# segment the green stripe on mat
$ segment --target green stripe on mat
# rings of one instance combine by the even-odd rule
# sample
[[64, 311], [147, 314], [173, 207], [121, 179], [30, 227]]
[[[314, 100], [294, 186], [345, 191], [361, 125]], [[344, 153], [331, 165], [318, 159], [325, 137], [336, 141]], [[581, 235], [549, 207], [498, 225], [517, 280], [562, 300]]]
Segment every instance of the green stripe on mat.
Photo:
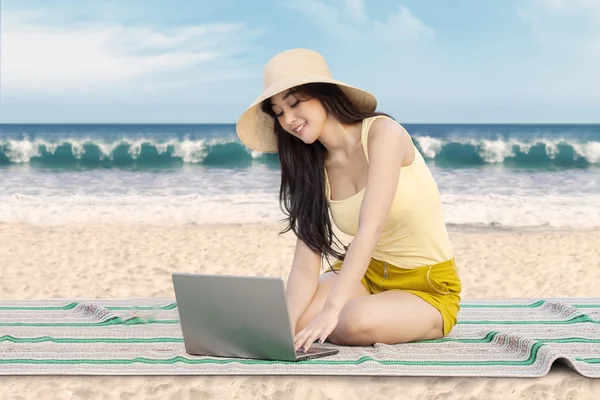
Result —
[[147, 319], [143, 319], [138, 317], [127, 320], [123, 320], [120, 318], [116, 317], [103, 322], [91, 323], [79, 323], [75, 322], [71, 323], [28, 323], [24, 322], [4, 323], [0, 323], [0, 326], [20, 326], [18, 327], [31, 326], [42, 327], [46, 326], [59, 327], [71, 326], [75, 327], [96, 327], [100, 326], [123, 325], [159, 324], [179, 324], [181, 320], [156, 320], [151, 318]]
[[543, 300], [538, 301], [530, 304], [495, 304], [497, 305], [491, 304], [460, 304], [460, 308], [536, 308], [541, 306], [547, 301]]
[[543, 343], [600, 343], [600, 339], [593, 339], [577, 337], [571, 337], [569, 338], [563, 338], [541, 339], [532, 339]]
[[[504, 308], [509, 309], [538, 308], [547, 302], [544, 300], [540, 300], [530, 304], [468, 304], [470, 303], [461, 304], [461, 308], [491, 308], [500, 309]], [[0, 311], [8, 310], [9, 311], [54, 311], [69, 310], [74, 308], [80, 304], [79, 302], [74, 302], [67, 305], [59, 307], [49, 306], [0, 306]], [[177, 307], [176, 303], [171, 303], [164, 306], [123, 306], [103, 307], [109, 310], [115, 311], [136, 310], [171, 310]], [[579, 308], [600, 308], [600, 304], [573, 304], [572, 307]]]
[[[185, 341], [180, 337], [164, 337], [142, 338], [55, 338], [50, 336], [46, 336], [30, 338], [18, 338], [11, 335], [5, 335], [0, 337], [0, 342], [27, 343], [39, 343], [43, 342], [66, 343], [182, 343]], [[408, 345], [416, 343], [440, 343], [444, 342], [467, 343], [490, 343], [499, 332], [492, 331], [483, 338], [451, 338], [447, 337], [439, 339], [418, 341], [411, 343], [406, 343], [403, 345]], [[543, 339], [531, 338], [531, 340], [537, 341], [543, 343], [600, 343], [600, 339], [592, 339], [580, 337], [570, 337], [568, 338], [549, 338]]]
[[177, 307], [177, 303], [172, 303], [167, 305], [158, 307], [156, 306], [127, 306], [129, 307], [121, 306], [105, 307], [106, 309], [111, 310], [169, 310], [173, 309]]
[[575, 358], [575, 360], [592, 364], [600, 364], [600, 358]]
[[524, 365], [530, 365], [535, 362], [538, 351], [544, 345], [537, 343], [532, 346], [530, 357], [526, 360], [518, 361], [506, 361], [502, 360], [492, 361], [421, 361], [399, 360], [378, 360], [368, 356], [364, 356], [356, 360], [331, 360], [317, 359], [301, 361], [283, 361], [229, 358], [198, 358], [190, 359], [180, 356], [169, 359], [151, 359], [143, 357], [138, 357], [131, 359], [121, 359], [105, 360], [91, 359], [87, 360], [83, 359], [72, 359], [68, 360], [52, 359], [37, 360], [33, 359], [0, 359], [0, 364], [131, 364], [137, 362], [151, 364], [173, 364], [177, 362], [181, 362], [189, 364], [224, 364], [237, 363], [249, 365], [282, 364], [341, 365], [358, 365], [370, 361], [383, 365], [406, 365], [449, 366], [492, 366], [507, 365], [511, 366]]
[[56, 342], [54, 343], [184, 343], [183, 338], [175, 337], [165, 337], [143, 338], [56, 338], [48, 336], [31, 338], [17, 338], [10, 335], [0, 336], [0, 342], [27, 343]]
[[600, 321], [592, 319], [586, 315], [581, 315], [579, 316], [568, 320], [548, 321], [520, 320], [508, 321], [479, 320], [458, 320], [456, 324], [461, 324], [465, 325], [468, 324], [487, 324], [491, 325], [504, 324], [531, 325], [545, 324], [558, 325], [579, 323], [586, 322], [600, 324]]
[[[63, 343], [183, 343], [183, 338], [179, 337], [164, 337], [142, 338], [55, 338], [51, 336], [42, 336], [31, 338], [19, 338], [9, 335], [0, 336], [0, 342], [25, 343], [40, 343], [44, 342]], [[423, 340], [404, 344], [405, 346], [420, 343], [441, 343], [445, 342], [464, 343], [491, 343], [499, 332], [490, 332], [483, 338], [451, 338], [447, 337], [439, 339], [429, 340]], [[555, 338], [541, 339], [533, 338], [529, 339], [542, 343], [600, 343], [600, 339], [591, 339], [580, 337], [570, 337], [566, 338]]]
[[[509, 309], [535, 308], [540, 307], [547, 302], [545, 300], [541, 300], [530, 304], [468, 304], [470, 303], [460, 304], [460, 308], [489, 308], [500, 309], [504, 308]], [[567, 304], [576, 308], [600, 308], [600, 304]]]
[[[70, 310], [76, 307], [81, 303], [78, 302], [74, 302], [67, 305], [59, 307], [51, 306], [0, 306], [0, 311], [8, 310], [9, 311], [55, 311]], [[173, 309], [177, 307], [176, 303], [172, 303], [164, 306], [122, 306], [104, 307], [105, 309], [113, 311], [128, 310], [169, 310]]]
[[[446, 337], [438, 339], [417, 341], [412, 343], [437, 343], [446, 342], [469, 343], [487, 343], [492, 342], [496, 335], [497, 335], [501, 332], [491, 331], [483, 338], [478, 339], [472, 338], [458, 338]], [[542, 339], [538, 338], [527, 338], [527, 339], [536, 341], [542, 343], [600, 343], [600, 339], [592, 339], [581, 337], [567, 337], [563, 338], [546, 338]], [[406, 343], [403, 345], [410, 345], [411, 343]]]
[[[138, 317], [126, 320], [116, 317], [103, 322], [91, 323], [30, 323], [24, 322], [4, 323], [0, 323], [0, 326], [32, 326], [41, 327], [46, 326], [63, 327], [67, 326], [90, 327], [117, 325], [164, 324], [179, 324], [181, 320], [167, 320], [143, 319]], [[465, 324], [496, 325], [514, 324], [519, 325], [559, 325], [581, 323], [589, 322], [590, 323], [600, 324], [600, 321], [591, 319], [588, 315], [582, 315], [569, 320], [553, 321], [544, 320], [540, 321], [531, 320], [523, 321], [509, 321], [475, 320], [471, 321], [467, 320], [458, 320], [456, 324], [467, 325]]]
[[27, 307], [19, 306], [21, 307], [13, 306], [6, 306], [0, 307], [0, 310], [4, 311], [5, 310], [23, 310], [21, 311], [33, 310], [31, 311], [37, 310], [52, 311], [69, 310], [75, 308], [80, 303], [74, 302], [61, 307], [49, 306], [25, 306]]
[[[177, 362], [181, 362], [187, 364], [227, 364], [236, 363], [248, 365], [282, 364], [295, 365], [301, 364], [320, 365], [358, 365], [370, 361], [383, 365], [432, 366], [517, 366], [530, 365], [534, 363], [538, 352], [543, 345], [538, 342], [532, 346], [531, 353], [528, 359], [520, 361], [506, 361], [502, 360], [488, 361], [422, 361], [400, 360], [378, 360], [368, 356], [364, 356], [356, 360], [333, 360], [317, 359], [293, 362], [294, 361], [283, 361], [248, 359], [228, 358], [197, 358], [191, 359], [180, 356], [168, 359], [151, 359], [143, 357], [138, 357], [131, 359], [115, 359], [111, 360], [85, 359], [69, 359], [65, 360], [55, 359], [35, 360], [37, 359], [12, 359], [0, 360], [0, 364], [96, 364], [105, 365], [142, 363], [149, 364], [173, 364]], [[576, 358], [577, 361], [594, 364], [600, 363], [600, 359], [594, 358]]]

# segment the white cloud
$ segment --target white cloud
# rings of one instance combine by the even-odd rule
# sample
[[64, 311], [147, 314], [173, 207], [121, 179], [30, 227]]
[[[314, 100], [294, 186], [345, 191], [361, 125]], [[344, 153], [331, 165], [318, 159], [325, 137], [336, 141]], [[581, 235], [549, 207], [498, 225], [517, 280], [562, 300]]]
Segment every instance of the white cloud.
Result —
[[364, 4], [363, 0], [341, 0], [342, 4], [349, 16], [351, 16], [355, 21], [363, 23], [367, 22], [368, 18], [364, 8]]
[[[184, 70], [193, 68], [195, 77], [191, 75], [192, 81], [205, 73], [213, 79], [227, 79], [238, 75], [242, 70], [231, 61], [243, 48], [242, 38], [250, 39], [261, 32], [247, 32], [240, 24], [216, 24], [160, 30], [153, 27], [125, 27], [121, 25], [96, 23], [84, 26], [67, 27], [53, 26], [41, 18], [42, 12], [3, 11], [2, 16], [2, 50], [1, 67], [3, 92], [72, 93], [93, 91], [97, 93], [122, 88], [123, 84], [147, 88], [155, 84], [152, 78], [164, 74], [177, 74]], [[182, 76], [178, 76], [176, 86], [183, 84]], [[164, 82], [155, 85], [164, 87]]]
[[391, 15], [385, 23], [381, 23], [377, 21], [373, 21], [373, 31], [376, 37], [381, 38], [385, 38], [391, 41], [403, 41], [412, 40], [420, 38], [432, 38], [434, 35], [434, 30], [412, 14], [405, 6], [399, 5], [399, 9], [397, 13]]
[[[558, 45], [570, 49], [596, 52], [600, 50], [598, 46], [600, 39], [600, 1], [596, 0], [530, 0], [526, 5], [517, 9], [517, 14], [525, 23], [529, 24], [536, 39], [543, 45], [555, 52]], [[600, 56], [600, 53], [594, 55]]]
[[579, 11], [590, 12], [594, 13], [598, 17], [600, 17], [600, 3], [596, 0], [533, 0], [533, 3], [538, 7], [546, 8], [558, 11]]
[[430, 39], [434, 37], [434, 29], [430, 27], [411, 13], [409, 9], [399, 3], [397, 12], [392, 14], [383, 22], [369, 18], [366, 12], [363, 0], [335, 0], [328, 2], [324, 0], [292, 0], [287, 3], [290, 8], [304, 13], [321, 29], [336, 37], [343, 38], [346, 43], [364, 43], [373, 43], [379, 41], [389, 44], [398, 43], [406, 43], [420, 39]]
[[342, 15], [337, 11], [340, 9], [333, 4], [328, 4], [320, 0], [290, 0], [287, 4], [290, 9], [304, 13], [312, 21], [321, 29], [333, 36], [343, 37], [349, 40], [354, 41], [360, 39], [360, 32], [350, 24], [346, 24]]

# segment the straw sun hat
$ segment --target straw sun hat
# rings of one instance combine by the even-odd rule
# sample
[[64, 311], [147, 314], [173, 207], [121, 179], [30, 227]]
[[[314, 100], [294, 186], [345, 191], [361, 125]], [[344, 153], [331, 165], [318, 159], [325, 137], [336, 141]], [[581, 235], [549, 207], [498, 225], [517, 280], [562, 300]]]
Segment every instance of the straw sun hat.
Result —
[[262, 112], [260, 108], [263, 101], [277, 94], [293, 87], [308, 83], [315, 82], [337, 84], [350, 100], [361, 112], [374, 112], [377, 104], [376, 98], [368, 92], [332, 78], [325, 59], [317, 52], [306, 49], [291, 49], [278, 54], [265, 65], [264, 72], [264, 91], [246, 110], [240, 117], [236, 125], [236, 133], [243, 143], [254, 150], [269, 153], [277, 153], [277, 141], [274, 131], [274, 120], [267, 114]]

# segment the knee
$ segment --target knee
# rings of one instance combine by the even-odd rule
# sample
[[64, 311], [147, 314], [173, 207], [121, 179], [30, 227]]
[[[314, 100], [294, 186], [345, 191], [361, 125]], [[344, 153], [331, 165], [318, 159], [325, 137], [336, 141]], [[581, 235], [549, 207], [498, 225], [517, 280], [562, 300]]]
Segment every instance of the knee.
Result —
[[374, 325], [372, 320], [368, 314], [362, 313], [352, 307], [348, 307], [343, 309], [339, 316], [338, 323], [336, 327], [330, 336], [330, 341], [335, 344], [342, 345], [364, 345], [373, 344], [369, 342], [373, 336]]

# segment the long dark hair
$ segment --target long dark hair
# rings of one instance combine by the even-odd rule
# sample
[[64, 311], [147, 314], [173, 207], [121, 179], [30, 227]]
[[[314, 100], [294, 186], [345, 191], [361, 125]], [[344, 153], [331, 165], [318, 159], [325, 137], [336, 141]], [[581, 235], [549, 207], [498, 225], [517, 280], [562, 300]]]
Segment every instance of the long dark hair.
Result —
[[[283, 219], [289, 223], [279, 234], [285, 233], [291, 230], [313, 251], [320, 252], [322, 257], [331, 256], [339, 260], [344, 260], [348, 247], [344, 245], [334, 233], [328, 211], [328, 207], [325, 191], [325, 181], [324, 162], [326, 149], [318, 140], [311, 144], [307, 144], [284, 130], [271, 107], [270, 98], [261, 103], [261, 110], [273, 118], [281, 171], [281, 182], [279, 196], [280, 205], [287, 218]], [[387, 114], [379, 112], [363, 112], [356, 108], [347, 96], [337, 85], [326, 83], [309, 83], [290, 89], [300, 101], [306, 101], [306, 98], [319, 100], [328, 114], [345, 124], [357, 123], [368, 117]], [[332, 247], [334, 237], [343, 246], [344, 252], [339, 252]]]

